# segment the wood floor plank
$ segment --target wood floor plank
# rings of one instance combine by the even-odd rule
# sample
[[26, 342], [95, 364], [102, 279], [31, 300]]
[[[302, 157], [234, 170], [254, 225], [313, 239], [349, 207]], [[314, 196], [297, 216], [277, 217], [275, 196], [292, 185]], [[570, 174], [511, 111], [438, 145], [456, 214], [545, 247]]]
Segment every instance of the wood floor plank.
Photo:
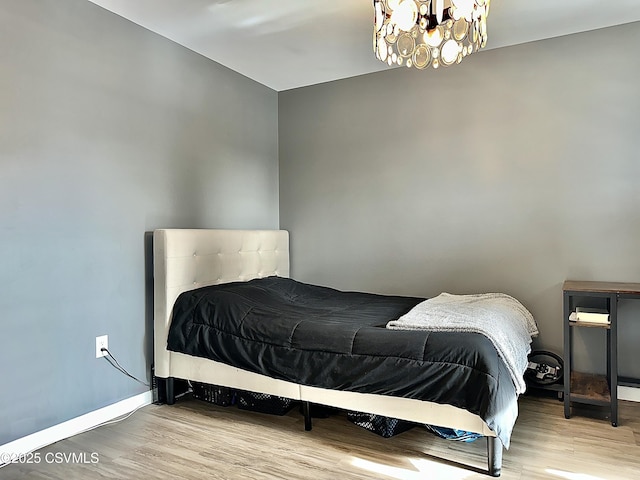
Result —
[[[0, 479], [23, 480], [162, 479], [253, 479], [257, 480], [294, 479], [326, 480], [405, 479], [472, 480], [489, 478], [483, 472], [486, 468], [486, 442], [481, 440], [468, 444], [445, 441], [432, 435], [422, 428], [415, 428], [389, 439], [384, 439], [349, 422], [344, 414], [314, 420], [314, 430], [305, 433], [302, 415], [295, 409], [283, 417], [243, 411], [233, 407], [220, 407], [184, 397], [175, 406], [152, 405], [142, 409], [126, 420], [84, 433], [41, 449], [40, 458], [64, 455], [99, 454], [99, 463], [44, 463], [27, 465], [13, 464], [0, 469]], [[633, 480], [640, 478], [640, 403], [620, 402], [620, 427], [611, 426], [602, 410], [589, 410], [565, 420], [562, 403], [554, 399], [525, 396], [520, 399], [520, 414], [513, 433], [511, 448], [504, 453], [502, 479], [507, 480], [534, 480], [538, 479]]]

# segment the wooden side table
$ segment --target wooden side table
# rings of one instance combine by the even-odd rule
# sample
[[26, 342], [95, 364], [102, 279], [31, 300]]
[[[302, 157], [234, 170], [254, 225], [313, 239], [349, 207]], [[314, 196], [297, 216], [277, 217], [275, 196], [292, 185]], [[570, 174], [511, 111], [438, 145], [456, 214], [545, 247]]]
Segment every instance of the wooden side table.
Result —
[[[570, 418], [572, 402], [592, 405], [609, 406], [611, 413], [611, 423], [614, 427], [618, 425], [618, 401], [617, 397], [618, 377], [617, 348], [617, 303], [620, 298], [631, 298], [640, 299], [640, 283], [573, 281], [568, 280], [563, 283], [564, 366], [564, 412], [565, 418]], [[590, 328], [599, 328], [606, 331], [607, 363], [607, 375], [597, 375], [572, 371], [572, 340], [574, 328]], [[585, 299], [603, 302], [609, 314], [610, 324], [569, 321], [569, 316]]]

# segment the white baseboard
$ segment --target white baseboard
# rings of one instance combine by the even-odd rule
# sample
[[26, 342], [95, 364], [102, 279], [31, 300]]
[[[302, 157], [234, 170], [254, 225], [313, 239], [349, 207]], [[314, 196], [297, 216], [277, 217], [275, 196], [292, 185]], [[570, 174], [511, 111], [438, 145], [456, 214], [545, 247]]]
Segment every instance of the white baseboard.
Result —
[[618, 386], [618, 399], [636, 402], [640, 402], [640, 388], [636, 387], [622, 386]]
[[65, 439], [127, 414], [143, 406], [151, 404], [153, 400], [153, 391], [148, 391], [78, 417], [0, 446], [0, 458], [5, 454], [11, 454], [15, 455], [29, 453], [61, 440]]

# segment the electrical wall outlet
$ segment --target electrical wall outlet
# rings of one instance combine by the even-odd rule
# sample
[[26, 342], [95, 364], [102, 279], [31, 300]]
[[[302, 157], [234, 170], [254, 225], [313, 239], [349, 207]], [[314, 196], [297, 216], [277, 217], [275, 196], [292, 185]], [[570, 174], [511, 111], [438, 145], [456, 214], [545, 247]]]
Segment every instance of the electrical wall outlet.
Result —
[[107, 355], [107, 351], [102, 351], [102, 348], [108, 349], [108, 335], [102, 335], [104, 336], [100, 336], [96, 337], [96, 358], [100, 358], [105, 356]]

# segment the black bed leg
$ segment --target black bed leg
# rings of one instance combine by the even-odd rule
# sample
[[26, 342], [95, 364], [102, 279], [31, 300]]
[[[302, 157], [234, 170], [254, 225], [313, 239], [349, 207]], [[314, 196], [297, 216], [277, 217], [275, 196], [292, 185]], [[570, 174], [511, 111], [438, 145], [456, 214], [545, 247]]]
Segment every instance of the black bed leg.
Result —
[[303, 401], [302, 403], [304, 419], [305, 429], [305, 431], [311, 431], [312, 429], [312, 422], [310, 410], [310, 405], [308, 401]]
[[497, 437], [493, 437], [487, 436], [487, 441], [488, 472], [491, 477], [498, 477], [501, 475], [502, 461], [502, 445], [500, 441]]
[[165, 380], [166, 402], [169, 405], [173, 405], [175, 402], [174, 379], [173, 377], [169, 377]]

